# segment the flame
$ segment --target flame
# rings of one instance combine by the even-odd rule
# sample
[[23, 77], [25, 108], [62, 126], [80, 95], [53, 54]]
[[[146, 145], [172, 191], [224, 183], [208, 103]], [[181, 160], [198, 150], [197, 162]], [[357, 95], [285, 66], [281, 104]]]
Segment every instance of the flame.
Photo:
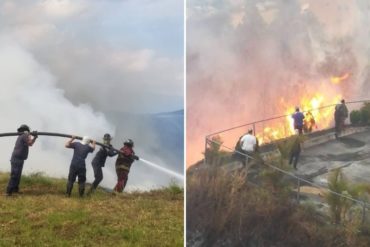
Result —
[[347, 79], [350, 75], [349, 73], [345, 73], [345, 74], [339, 77], [331, 77], [330, 80], [332, 84], [338, 84], [342, 82], [342, 81]]
[[[324, 106], [330, 104], [336, 104], [341, 99], [341, 95], [331, 96], [324, 96], [324, 94], [319, 93], [315, 93], [314, 95], [303, 97], [300, 102], [300, 110], [304, 113], [305, 117], [304, 126], [305, 132], [310, 132], [317, 128], [323, 129], [329, 127], [332, 122], [334, 110], [334, 107], [330, 107], [322, 108]], [[286, 108], [285, 114], [287, 115], [284, 121], [274, 123], [270, 126], [264, 128], [262, 133], [257, 133], [256, 136], [258, 139], [260, 144], [271, 142], [271, 141], [288, 137], [295, 134], [294, 121], [292, 115], [295, 111], [295, 106], [290, 106]]]
[[[342, 96], [338, 87], [329, 82], [328, 77], [318, 82], [304, 82], [309, 87], [303, 87], [297, 88], [295, 92], [291, 92], [290, 97], [282, 97], [276, 101], [276, 106], [273, 107], [278, 112], [283, 112], [286, 117], [278, 118], [273, 118], [269, 120], [256, 122], [249, 125], [223, 132], [221, 137], [226, 147], [232, 147], [236, 145], [235, 141], [245, 134], [248, 129], [253, 129], [260, 145], [264, 144], [271, 143], [277, 140], [286, 138], [296, 134], [294, 127], [294, 121], [292, 116], [295, 112], [295, 107], [299, 106], [301, 112], [305, 114], [303, 133], [309, 133], [315, 130], [320, 130], [328, 128], [332, 126], [334, 121], [334, 105], [340, 102]], [[339, 78], [343, 80], [349, 76], [348, 72], [347, 74]]]

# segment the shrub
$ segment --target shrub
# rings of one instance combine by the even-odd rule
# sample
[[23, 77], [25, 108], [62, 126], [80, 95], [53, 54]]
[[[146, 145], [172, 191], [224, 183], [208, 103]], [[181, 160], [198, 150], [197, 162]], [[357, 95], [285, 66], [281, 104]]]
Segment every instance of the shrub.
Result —
[[360, 123], [361, 119], [361, 112], [358, 110], [353, 110], [350, 114], [350, 120], [351, 124], [354, 124], [355, 125]]
[[[325, 197], [327, 202], [329, 206], [330, 212], [332, 219], [335, 224], [344, 223], [354, 223], [360, 226], [361, 216], [360, 218], [361, 213], [357, 213], [356, 217], [350, 210], [356, 211], [356, 205], [358, 208], [359, 205], [352, 201], [343, 197], [341, 197], [332, 193], [327, 193]], [[344, 176], [341, 169], [336, 169], [330, 173], [328, 180], [328, 187], [330, 190], [342, 195], [359, 200], [367, 202], [367, 196], [370, 189], [370, 184], [350, 184]]]
[[368, 124], [370, 119], [370, 103], [364, 103], [364, 104], [361, 108], [360, 110], [361, 114], [361, 123], [366, 124]]
[[328, 244], [333, 236], [321, 231], [323, 223], [317, 212], [312, 208], [297, 206], [287, 193], [277, 193], [269, 188], [257, 187], [248, 183], [245, 172], [230, 174], [220, 169], [214, 169], [204, 170], [187, 177], [187, 227], [189, 243], [195, 241], [202, 246], [282, 246], [286, 247], [295, 246], [336, 246]]
[[229, 153], [222, 150], [221, 149], [223, 142], [222, 138], [218, 135], [211, 137], [211, 140], [208, 140], [208, 145], [205, 153], [205, 157], [207, 161], [208, 164], [215, 164], [219, 163], [219, 158], [229, 154]]
[[183, 188], [178, 185], [175, 181], [171, 181], [169, 185], [166, 189], [166, 191], [170, 193], [171, 196], [176, 198], [176, 196], [181, 195], [183, 194], [184, 190]]

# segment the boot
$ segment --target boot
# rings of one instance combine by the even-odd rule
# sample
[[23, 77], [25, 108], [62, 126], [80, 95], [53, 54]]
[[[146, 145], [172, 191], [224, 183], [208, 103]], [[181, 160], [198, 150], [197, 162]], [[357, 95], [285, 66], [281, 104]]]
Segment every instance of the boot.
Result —
[[79, 184], [79, 193], [80, 197], [83, 197], [85, 189], [85, 185], [86, 184], [83, 183]]
[[67, 186], [66, 194], [69, 198], [71, 195], [71, 194], [73, 187], [73, 183], [69, 182], [68, 181]]
[[87, 193], [87, 196], [91, 196], [91, 194], [95, 191], [95, 187], [92, 185]]

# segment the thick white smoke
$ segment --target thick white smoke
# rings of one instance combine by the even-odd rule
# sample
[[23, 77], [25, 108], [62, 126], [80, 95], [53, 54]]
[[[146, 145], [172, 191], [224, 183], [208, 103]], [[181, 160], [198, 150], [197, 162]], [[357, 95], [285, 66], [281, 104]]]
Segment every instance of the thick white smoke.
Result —
[[[103, 133], [108, 132], [114, 133], [114, 127], [108, 123], [104, 116], [100, 113], [94, 112], [89, 105], [81, 105], [75, 106], [64, 97], [62, 90], [56, 88], [56, 79], [50, 74], [46, 68], [37, 63], [30, 53], [26, 51], [19, 46], [12, 40], [2, 37], [0, 40], [0, 66], [3, 70], [0, 74], [1, 87], [0, 96], [0, 112], [2, 113], [1, 128], [1, 132], [15, 132], [19, 125], [25, 123], [35, 130], [74, 134], [79, 135], [89, 135], [93, 138], [99, 138]], [[72, 150], [64, 148], [64, 144], [67, 140], [62, 138], [40, 137], [34, 146], [30, 150], [29, 158], [24, 168], [25, 173], [38, 172], [43, 172], [49, 175], [57, 177], [67, 177], [70, 161], [72, 154]], [[0, 171], [9, 171], [10, 167], [9, 160], [15, 142], [15, 138], [4, 138], [0, 139]], [[105, 184], [111, 186], [114, 179], [112, 178], [106, 180]]]
[[[129, 138], [135, 140], [135, 150], [139, 156], [178, 172], [183, 170], [183, 157], [172, 143], [181, 137], [184, 125], [170, 116], [171, 121], [158, 121], [156, 113], [183, 109], [183, 87], [182, 20], [183, 6], [170, 0], [160, 1], [113, 1], [59, 0], [45, 1], [41, 0], [23, 1], [0, 0], [1, 72], [1, 109], [4, 119], [0, 128], [2, 132], [15, 131], [19, 124], [25, 123], [40, 131], [54, 131], [82, 135], [90, 135], [100, 141], [104, 133], [109, 132], [114, 136], [113, 145], [117, 148], [121, 147], [124, 139]], [[30, 151], [30, 156], [25, 166], [25, 172], [45, 171], [52, 176], [67, 177], [72, 151], [64, 148], [65, 138], [41, 137]], [[128, 184], [128, 189], [146, 189], [166, 185], [172, 180], [169, 176], [146, 166], [141, 162], [135, 162]], [[10, 170], [9, 159], [16, 138], [0, 138], [1, 151], [0, 169], [5, 172]], [[106, 164], [102, 186], [113, 188], [116, 178], [114, 163], [116, 158], [109, 158]], [[90, 161], [94, 154], [87, 159], [88, 182], [92, 182], [93, 176]], [[182, 131], [173, 131], [178, 125]]]

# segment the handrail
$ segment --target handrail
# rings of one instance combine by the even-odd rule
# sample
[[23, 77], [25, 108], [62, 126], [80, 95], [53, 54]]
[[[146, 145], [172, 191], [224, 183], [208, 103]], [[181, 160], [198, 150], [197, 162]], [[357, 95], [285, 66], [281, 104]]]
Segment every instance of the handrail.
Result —
[[[277, 116], [245, 124], [215, 132], [206, 136], [205, 140], [206, 149], [209, 142], [215, 143], [216, 144], [235, 153], [237, 153], [243, 156], [251, 159], [256, 160], [255, 158], [249, 155], [236, 150], [233, 148], [228, 147], [217, 141], [210, 139], [210, 137], [219, 134], [239, 128], [243, 127], [273, 120], [287, 117], [292, 114], [284, 114], [286, 115]], [[362, 204], [365, 208], [370, 208], [370, 204], [364, 201], [361, 201], [356, 199], [339, 193], [331, 190], [328, 188], [318, 185], [300, 177], [299, 177], [292, 173], [268, 163], [264, 162], [264, 164], [277, 171], [293, 178], [300, 182], [303, 182], [319, 189], [324, 189], [330, 193], [352, 201], [353, 202]], [[333, 107], [337, 104], [332, 104], [314, 108], [302, 112], [304, 113], [310, 111], [314, 111], [324, 109], [329, 107]], [[370, 102], [370, 99], [361, 100], [351, 101], [346, 102], [347, 105], [359, 103], [363, 103]]]
[[[286, 115], [282, 115], [269, 118], [248, 123], [222, 130], [206, 135], [206, 138], [229, 131], [243, 127], [250, 125], [256, 124], [273, 120], [287, 117], [291, 115], [292, 114], [284, 114]], [[312, 108], [306, 111], [302, 111], [302, 113], [306, 113], [306, 112], [324, 109], [330, 107], [336, 106], [338, 104], [329, 104], [331, 105], [327, 105], [316, 108]], [[370, 102], [370, 99], [365, 99], [367, 100], [363, 100], [351, 101], [345, 103], [347, 104], [352, 104], [361, 103]]]
[[[370, 208], [370, 204], [364, 201], [361, 201], [356, 199], [352, 197], [347, 196], [331, 190], [328, 188], [321, 186], [318, 185], [307, 180], [297, 176], [294, 174], [282, 169], [270, 164], [264, 162], [264, 164], [275, 170], [276, 170], [282, 173], [298, 180], [299, 181], [309, 184], [314, 187], [321, 189], [324, 189], [333, 194], [342, 197], [357, 203], [360, 203], [368, 208]], [[242, 155], [251, 159], [256, 160], [255, 158], [251, 156], [236, 150], [232, 148], [230, 148], [226, 146], [221, 143], [217, 142], [216, 141], [207, 139], [207, 140], [212, 142], [231, 151]]]

